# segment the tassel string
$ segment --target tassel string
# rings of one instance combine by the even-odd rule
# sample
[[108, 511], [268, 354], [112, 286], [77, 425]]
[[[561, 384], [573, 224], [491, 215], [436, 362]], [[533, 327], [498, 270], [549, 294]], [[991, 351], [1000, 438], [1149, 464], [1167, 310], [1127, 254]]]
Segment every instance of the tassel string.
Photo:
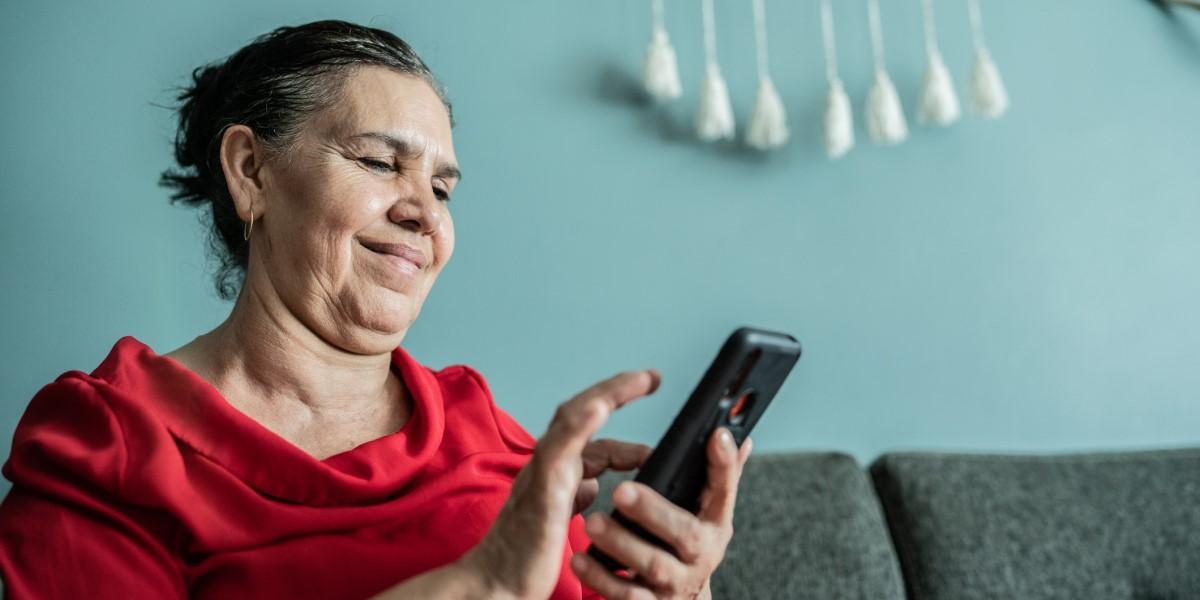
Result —
[[652, 0], [652, 14], [654, 29], [656, 31], [661, 31], [665, 29], [664, 8], [663, 0]]
[[768, 60], [767, 33], [765, 21], [765, 13], [764, 0], [753, 0], [753, 7], [755, 26], [756, 43], [758, 74], [760, 80], [764, 80], [768, 78]]
[[979, 4], [979, 0], [968, 0], [969, 17], [972, 29], [974, 46], [977, 52], [986, 52], [982, 23], [981, 11]]
[[937, 42], [936, 25], [933, 5], [931, 0], [922, 0], [923, 20], [925, 39], [926, 52], [929, 57], [933, 57], [940, 54]]
[[874, 58], [876, 69], [881, 71], [885, 69], [884, 56], [883, 39], [880, 21], [879, 9], [877, 0], [868, 0], [868, 8], [871, 36]]
[[717, 61], [716, 36], [712, 0], [703, 0], [702, 4], [704, 29], [706, 59], [708, 65], [715, 65]]
[[823, 39], [825, 54], [825, 65], [827, 81], [831, 84], [839, 80], [839, 75], [837, 66], [836, 45], [832, 8], [830, 4], [830, 0], [822, 0], [821, 4], [822, 26]]

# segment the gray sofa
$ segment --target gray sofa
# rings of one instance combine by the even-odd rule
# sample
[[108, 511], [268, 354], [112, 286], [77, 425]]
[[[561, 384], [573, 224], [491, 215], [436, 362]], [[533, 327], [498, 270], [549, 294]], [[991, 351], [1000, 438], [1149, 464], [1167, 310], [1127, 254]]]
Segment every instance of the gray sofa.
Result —
[[[1200, 599], [1200, 449], [1089, 454], [1022, 456], [922, 453], [886, 453], [864, 470], [848, 455], [837, 453], [757, 454], [748, 462], [739, 493], [734, 536], [721, 567], [712, 576], [714, 598], [911, 599]], [[610, 473], [602, 477], [602, 494], [590, 510], [609, 510], [610, 489], [629, 475]]]

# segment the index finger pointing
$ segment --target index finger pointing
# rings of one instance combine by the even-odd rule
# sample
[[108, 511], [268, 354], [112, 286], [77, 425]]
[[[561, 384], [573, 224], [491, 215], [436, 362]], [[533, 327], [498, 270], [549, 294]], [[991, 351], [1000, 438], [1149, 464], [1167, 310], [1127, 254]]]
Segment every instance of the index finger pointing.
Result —
[[573, 454], [580, 454], [589, 439], [607, 419], [612, 412], [636, 398], [653, 393], [662, 379], [657, 370], [647, 370], [622, 372], [590, 387], [559, 406], [540, 443], [554, 447], [559, 447]]

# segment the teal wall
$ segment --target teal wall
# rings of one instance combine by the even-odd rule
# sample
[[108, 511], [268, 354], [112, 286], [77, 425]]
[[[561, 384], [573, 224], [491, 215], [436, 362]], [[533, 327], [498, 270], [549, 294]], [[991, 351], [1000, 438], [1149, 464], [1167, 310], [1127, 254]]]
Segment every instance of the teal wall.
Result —
[[[745, 323], [795, 332], [807, 352], [754, 437], [760, 450], [833, 447], [867, 461], [884, 450], [908, 448], [1031, 451], [1200, 444], [1200, 17], [1186, 14], [1174, 23], [1140, 0], [984, 0], [985, 30], [1014, 102], [1012, 112], [995, 123], [969, 117], [948, 131], [915, 128], [910, 142], [895, 148], [869, 147], [859, 118], [859, 147], [839, 163], [825, 161], [818, 140], [824, 90], [817, 0], [769, 1], [773, 75], [790, 111], [794, 142], [771, 156], [699, 144], [686, 135], [702, 65], [699, 3], [668, 0], [668, 25], [679, 54], [687, 96], [664, 112], [647, 108], [633, 92], [649, 25], [648, 1], [360, 2], [339, 10], [324, 2], [21, 2], [0, 7], [0, 182], [2, 186], [0, 436], [7, 441], [31, 395], [64, 370], [94, 368], [121, 335], [134, 335], [163, 353], [218, 324], [231, 307], [215, 298], [196, 213], [170, 204], [156, 177], [170, 162], [172, 88], [196, 65], [226, 55], [273, 26], [336, 16], [387, 28], [412, 42], [446, 83], [457, 110], [456, 148], [467, 176], [453, 202], [459, 246], [404, 345], [426, 364], [469, 363], [487, 375], [500, 403], [537, 435], [560, 400], [619, 369], [657, 365], [665, 375], [661, 392], [616, 414], [604, 434], [654, 443], [730, 329]], [[719, 1], [717, 14], [721, 59], [743, 127], [754, 89], [751, 0]], [[891, 74], [911, 110], [924, 63], [918, 0], [882, 0]], [[859, 110], [871, 72], [865, 1], [837, 3], [843, 77]], [[942, 48], [961, 90], [971, 61], [965, 2], [938, 0]]]

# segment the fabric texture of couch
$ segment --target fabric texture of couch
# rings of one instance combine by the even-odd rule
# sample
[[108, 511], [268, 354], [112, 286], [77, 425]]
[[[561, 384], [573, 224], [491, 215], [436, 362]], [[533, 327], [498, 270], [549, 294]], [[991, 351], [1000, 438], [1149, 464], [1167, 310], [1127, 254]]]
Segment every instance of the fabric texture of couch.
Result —
[[[1172, 450], [1058, 455], [995, 455], [935, 453], [894, 453], [881, 456], [865, 470], [845, 454], [808, 452], [755, 455], [747, 465], [740, 488], [732, 542], [712, 581], [714, 598], [879, 599], [1200, 599], [1200, 449]], [[610, 510], [611, 488], [633, 474], [610, 473], [601, 478], [601, 496], [589, 510]]]

